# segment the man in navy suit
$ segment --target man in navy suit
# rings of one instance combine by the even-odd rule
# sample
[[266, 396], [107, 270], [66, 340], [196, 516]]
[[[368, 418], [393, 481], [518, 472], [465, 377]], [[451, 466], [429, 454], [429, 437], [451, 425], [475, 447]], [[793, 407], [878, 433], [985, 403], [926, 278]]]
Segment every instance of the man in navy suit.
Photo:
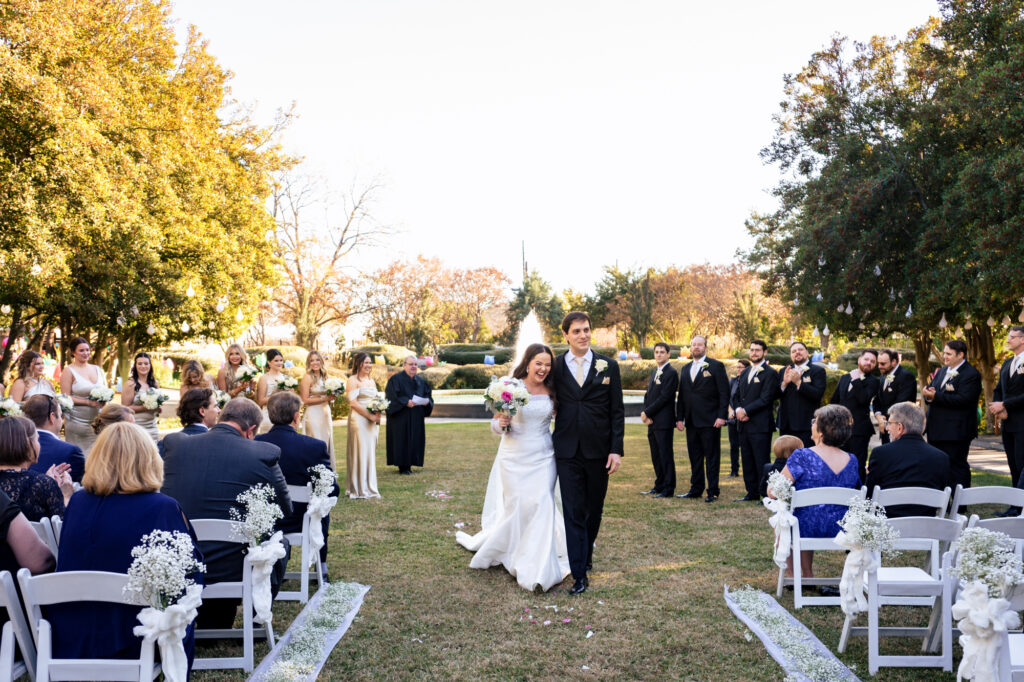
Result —
[[700, 498], [704, 490], [706, 480], [707, 495], [706, 502], [714, 502], [720, 494], [719, 481], [721, 446], [721, 427], [727, 424], [730, 395], [728, 377], [722, 362], [706, 357], [706, 338], [698, 334], [691, 339], [691, 361], [680, 370], [680, 386], [676, 414], [676, 425], [679, 430], [685, 429], [687, 447], [691, 468], [690, 489], [678, 497], [685, 498]]
[[181, 438], [205, 433], [216, 424], [220, 414], [220, 409], [214, 391], [208, 388], [192, 388], [181, 397], [177, 411], [178, 416], [183, 426], [182, 430], [166, 435], [158, 444], [158, 449], [161, 457], [165, 457], [165, 449], [167, 444]]
[[[254, 440], [274, 444], [280, 448], [281, 453], [279, 465], [288, 485], [305, 486], [311, 479], [310, 468], [321, 464], [331, 469], [330, 457], [324, 441], [297, 433], [297, 428], [301, 421], [301, 400], [296, 394], [289, 391], [278, 391], [271, 396], [268, 403], [268, 414], [273, 426], [269, 432], [257, 436]], [[278, 528], [286, 533], [300, 532], [307, 504], [293, 501], [293, 512], [278, 522]], [[326, 567], [327, 547], [326, 543], [320, 550], [322, 566]], [[328, 535], [329, 518], [325, 518], [321, 521], [325, 541]], [[340, 489], [335, 481], [331, 494], [337, 497]]]
[[674, 402], [679, 379], [675, 370], [669, 363], [670, 352], [667, 343], [659, 342], [654, 345], [654, 358], [658, 365], [652, 372], [644, 398], [644, 408], [640, 415], [642, 422], [648, 426], [648, 439], [655, 475], [654, 488], [641, 494], [649, 494], [662, 498], [672, 497], [676, 484], [676, 477], [673, 448]]
[[59, 402], [54, 397], [40, 394], [28, 398], [22, 405], [23, 415], [35, 424], [39, 435], [40, 450], [37, 462], [30, 466], [31, 470], [45, 474], [51, 466], [64, 463], [70, 465], [70, 474], [74, 482], [81, 482], [84, 471], [85, 457], [80, 447], [60, 440], [59, 435], [63, 421], [62, 410]]
[[962, 484], [965, 489], [971, 487], [971, 474], [968, 462], [968, 455], [971, 442], [978, 434], [978, 408], [982, 387], [981, 374], [966, 361], [967, 349], [966, 343], [958, 338], [947, 342], [943, 349], [943, 361], [945, 366], [936, 373], [929, 386], [922, 390], [922, 396], [930, 407], [927, 418], [926, 432], [929, 443], [949, 455], [951, 485]]
[[784, 368], [779, 385], [778, 428], [780, 435], [792, 435], [801, 439], [806, 447], [813, 447], [814, 443], [811, 439], [811, 421], [815, 412], [820, 406], [826, 387], [826, 373], [823, 367], [810, 363], [808, 349], [804, 343], [797, 341], [790, 345], [790, 352], [792, 364]]
[[[922, 435], [925, 423], [925, 413], [913, 403], [903, 402], [889, 408], [886, 427], [890, 434], [890, 443], [877, 447], [872, 451], [865, 483], [871, 495], [876, 485], [882, 488], [921, 487], [942, 490], [948, 485], [950, 466], [949, 459], [946, 453], [925, 442]], [[889, 518], [911, 516], [933, 516], [935, 510], [919, 505], [896, 505], [885, 508]]]
[[749, 347], [750, 366], [740, 374], [736, 391], [731, 400], [738, 424], [742, 463], [742, 472], [747, 495], [733, 501], [760, 501], [759, 487], [761, 472], [769, 462], [771, 449], [771, 437], [775, 427], [773, 411], [779, 385], [779, 373], [769, 365], [766, 359], [767, 344], [762, 340], [753, 340]]

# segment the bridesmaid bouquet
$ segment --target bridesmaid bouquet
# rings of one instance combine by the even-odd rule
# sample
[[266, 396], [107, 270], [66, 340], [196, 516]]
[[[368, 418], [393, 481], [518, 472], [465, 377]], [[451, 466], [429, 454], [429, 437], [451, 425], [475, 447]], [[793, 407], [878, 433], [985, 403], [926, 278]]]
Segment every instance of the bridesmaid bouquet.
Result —
[[148, 410], [155, 411], [159, 410], [163, 403], [168, 400], [168, 396], [156, 389], [151, 388], [140, 394], [137, 398], [140, 404]]
[[248, 365], [241, 365], [236, 373], [236, 380], [240, 383], [247, 383], [255, 380], [258, 376], [259, 372], [255, 367]]
[[[529, 402], [530, 395], [522, 381], [516, 378], [505, 376], [507, 377], [492, 377], [491, 383], [484, 393], [485, 406], [494, 414], [506, 414], [514, 417], [520, 408]], [[511, 431], [511, 425], [504, 427], [505, 432]]]
[[102, 386], [97, 386], [90, 391], [89, 398], [101, 403], [109, 403], [114, 397], [115, 393], [113, 389]]
[[300, 382], [295, 378], [289, 375], [285, 375], [280, 379], [276, 383], [278, 389], [296, 390]]
[[56, 398], [62, 409], [64, 413], [70, 412], [74, 407], [74, 402], [71, 396], [64, 394], [58, 394]]
[[326, 394], [336, 397], [345, 393], [345, 383], [340, 378], [334, 377], [329, 377], [324, 382], [324, 390]]
[[10, 398], [2, 398], [0, 401], [0, 417], [22, 416], [22, 411], [18, 403]]
[[367, 410], [372, 414], [384, 413], [390, 405], [390, 401], [382, 394], [378, 394], [373, 397], [367, 405]]
[[215, 397], [217, 404], [219, 408], [223, 409], [231, 399], [230, 394], [225, 391], [222, 391], [215, 389]]

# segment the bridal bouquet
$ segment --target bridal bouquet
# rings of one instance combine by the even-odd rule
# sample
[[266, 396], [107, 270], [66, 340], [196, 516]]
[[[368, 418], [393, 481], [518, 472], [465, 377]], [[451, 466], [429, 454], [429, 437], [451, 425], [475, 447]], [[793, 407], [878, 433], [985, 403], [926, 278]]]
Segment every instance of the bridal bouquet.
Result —
[[294, 390], [299, 386], [299, 381], [295, 378], [289, 375], [285, 375], [280, 379], [276, 383], [278, 389]]
[[114, 390], [110, 388], [102, 386], [96, 386], [90, 391], [89, 398], [101, 403], [107, 403], [111, 401], [115, 394]]
[[952, 607], [952, 616], [961, 632], [960, 641], [964, 653], [958, 670], [958, 678], [979, 680], [1002, 679], [998, 670], [1004, 632], [1020, 627], [1020, 619], [1007, 598], [1016, 586], [1024, 583], [1024, 568], [1015, 550], [1015, 541], [1005, 534], [981, 528], [967, 528], [962, 533], [958, 542], [959, 552], [954, 572], [961, 581], [962, 587], [958, 598]]
[[[485, 406], [494, 414], [507, 414], [514, 417], [518, 410], [529, 402], [530, 395], [522, 380], [507, 376], [505, 377], [492, 377], [491, 383], [484, 393]], [[511, 424], [503, 430], [511, 432]]]
[[74, 402], [71, 396], [64, 394], [60, 394], [55, 397], [61, 406], [63, 412], [65, 413], [69, 412], [74, 409]]
[[390, 401], [386, 398], [384, 394], [378, 394], [373, 397], [365, 408], [372, 414], [384, 413], [390, 405]]
[[247, 383], [255, 380], [259, 376], [259, 372], [255, 367], [248, 365], [241, 365], [236, 372], [236, 380], [240, 383]]
[[850, 550], [846, 558], [840, 584], [840, 606], [845, 615], [852, 616], [867, 609], [867, 601], [865, 597], [865, 573], [876, 566], [875, 553], [892, 554], [899, 534], [888, 522], [884, 509], [871, 500], [854, 497], [850, 502], [849, 508], [838, 524], [842, 529], [835, 538], [836, 544]]
[[11, 398], [2, 398], [0, 401], [0, 417], [22, 416], [22, 411], [20, 405]]
[[163, 403], [168, 400], [168, 396], [157, 389], [151, 388], [140, 394], [137, 398], [140, 404], [148, 410], [154, 411], [159, 410]]
[[334, 377], [329, 377], [324, 382], [324, 390], [326, 394], [337, 397], [345, 393], [345, 383], [340, 378]]
[[188, 663], [182, 642], [188, 626], [195, 618], [201, 602], [202, 586], [196, 584], [188, 575], [205, 572], [205, 566], [196, 560], [194, 547], [190, 536], [184, 532], [155, 530], [141, 538], [141, 544], [131, 550], [133, 561], [127, 573], [129, 577], [123, 591], [135, 603], [148, 606], [136, 615], [140, 623], [132, 632], [148, 641], [156, 641], [159, 647], [162, 666], [166, 679], [173, 682], [184, 682], [187, 678]]
[[791, 551], [792, 538], [791, 529], [796, 520], [791, 511], [790, 504], [794, 490], [793, 482], [780, 472], [774, 470], [768, 477], [767, 489], [775, 498], [767, 497], [762, 500], [764, 506], [774, 514], [768, 521], [774, 530], [775, 540], [773, 560], [780, 568], [785, 568]]
[[235, 501], [246, 509], [244, 514], [234, 507], [229, 512], [230, 518], [238, 523], [236, 531], [241, 540], [248, 545], [245, 561], [251, 566], [253, 588], [252, 599], [256, 622], [270, 624], [272, 617], [271, 576], [275, 563], [287, 554], [282, 542], [283, 532], [274, 530], [276, 522], [283, 517], [283, 512], [275, 501], [275, 490], [266, 484], [258, 484], [239, 494]]

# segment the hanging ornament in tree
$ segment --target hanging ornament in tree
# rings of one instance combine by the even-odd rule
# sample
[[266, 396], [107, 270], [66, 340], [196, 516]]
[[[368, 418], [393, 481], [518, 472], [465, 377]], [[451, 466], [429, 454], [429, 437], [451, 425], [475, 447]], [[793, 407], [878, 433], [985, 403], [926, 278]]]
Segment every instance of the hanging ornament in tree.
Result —
[[820, 332], [817, 326], [815, 326], [812, 332], [812, 336], [817, 339], [820, 335]]
[[913, 315], [912, 305], [908, 305], [908, 308], [905, 314], [906, 319], [907, 318], [911, 318]]
[[139, 310], [137, 306], [133, 305], [130, 310], [131, 315], [134, 317], [138, 317], [139, 314]]
[[218, 313], [222, 313], [225, 309], [225, 305], [223, 301], [222, 300], [217, 302], [216, 308], [216, 312]]
[[955, 333], [954, 337], [959, 339], [963, 337], [963, 332], [962, 330], [958, 328]]
[[183, 322], [181, 325], [181, 330], [186, 333], [190, 331], [191, 327], [190, 326], [187, 322]]
[[800, 305], [799, 304], [799, 294], [796, 294], [794, 298], [793, 303], [796, 306]]
[[1006, 314], [1000, 323], [1004, 326], [1010, 326], [1011, 322], [1010, 317]]
[[853, 310], [852, 306], [850, 302], [848, 302], [845, 308], [844, 312], [848, 315], [852, 315], [853, 311]]
[[840, 303], [838, 307], [837, 306], [836, 311], [840, 313], [844, 312], [845, 308], [845, 306], [844, 305]]
[[149, 323], [148, 327], [147, 328], [147, 334], [152, 335], [156, 334], [156, 329], [153, 323]]
[[896, 294], [894, 288], [890, 288], [889, 295], [889, 297], [891, 301], [895, 301], [896, 299]]
[[236, 321], [241, 322], [244, 320], [244, 316], [242, 311], [240, 307], [239, 307], [237, 311], [236, 317]]
[[816, 300], [820, 302], [821, 301], [823, 300], [823, 297], [819, 290], [819, 292], [816, 295]]
[[990, 328], [995, 326], [996, 322], [994, 318], [990, 316], [987, 321], [986, 323]]
[[944, 311], [939, 322], [938, 321], [938, 325], [940, 329], [944, 329], [948, 327], [948, 323], [945, 316]]
[[858, 326], [858, 329], [863, 330], [865, 329], [865, 326], [863, 322], [860, 322]]
[[123, 327], [126, 325], [127, 321], [124, 315], [120, 315], [116, 318], [116, 322], [118, 326]]
[[11, 311], [11, 306], [8, 304], [4, 304], [0, 307], [0, 311], [4, 314], [9, 314]]
[[882, 274], [880, 266], [876, 264], [873, 271], [875, 276], [878, 277]]
[[208, 328], [211, 330], [215, 329], [216, 328], [216, 324], [214, 321], [210, 321], [208, 324]]
[[822, 331], [822, 335], [827, 336], [829, 336], [831, 332], [827, 324], [826, 325]]
[[195, 297], [196, 293], [191, 282], [190, 282], [188, 287], [186, 291], [186, 296], [190, 298]]
[[962, 329], [970, 331], [973, 327], [973, 325], [971, 321], [967, 320], [964, 325]]
[[824, 266], [826, 262], [825, 258], [822, 252], [821, 254], [820, 252], [818, 262], [819, 266]]

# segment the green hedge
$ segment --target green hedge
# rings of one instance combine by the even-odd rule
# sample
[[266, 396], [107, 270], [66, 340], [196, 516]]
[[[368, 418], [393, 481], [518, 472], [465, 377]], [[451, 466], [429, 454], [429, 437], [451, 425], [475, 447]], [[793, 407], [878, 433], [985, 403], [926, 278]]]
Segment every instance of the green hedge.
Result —
[[513, 348], [496, 348], [484, 351], [440, 351], [438, 358], [441, 362], [457, 365], [483, 364], [487, 355], [493, 356], [496, 364], [504, 364], [512, 361], [515, 351]]
[[[618, 354], [618, 349], [614, 347], [610, 347], [592, 346], [592, 350], [596, 353], [604, 355], [617, 360]], [[568, 352], [569, 348], [567, 344], [551, 344], [550, 347], [556, 356]]]
[[396, 366], [400, 366], [403, 364], [405, 357], [416, 354], [413, 350], [401, 346], [381, 344], [364, 346], [347, 349], [340, 354], [342, 362], [347, 369], [350, 364], [352, 357], [359, 352], [365, 352], [375, 357], [380, 356], [384, 357], [387, 365]]
[[[644, 347], [639, 350], [641, 359], [650, 360], [654, 359], [654, 347]], [[680, 357], [681, 348], [679, 346], [673, 347], [671, 344], [669, 347], [670, 359], [676, 359]]]
[[253, 346], [245, 349], [250, 358], [250, 362], [255, 363], [256, 356], [264, 354], [271, 349], [276, 349], [280, 351], [286, 362], [291, 361], [295, 367], [301, 368], [305, 368], [307, 358], [309, 351], [301, 346], [278, 345], [280, 346]]
[[454, 343], [452, 344], [441, 344], [438, 348], [439, 357], [443, 358], [446, 352], [451, 352], [458, 353], [470, 351], [485, 351], [497, 348], [494, 344], [480, 343]]
[[491, 377], [508, 375], [510, 369], [507, 364], [499, 365], [491, 365], [475, 364], [454, 367], [442, 385], [442, 389], [484, 389], [491, 383]]

